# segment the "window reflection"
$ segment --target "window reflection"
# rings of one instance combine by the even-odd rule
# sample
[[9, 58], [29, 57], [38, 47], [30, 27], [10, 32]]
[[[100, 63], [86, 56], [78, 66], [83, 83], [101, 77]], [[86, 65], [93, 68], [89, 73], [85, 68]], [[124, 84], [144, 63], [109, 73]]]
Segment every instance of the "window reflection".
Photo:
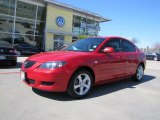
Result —
[[36, 45], [38, 48], [42, 48], [43, 46], [43, 38], [44, 40], [43, 36], [35, 36]]
[[[20, 32], [17, 33], [26, 34], [31, 34], [35, 35], [33, 34], [34, 32], [34, 21], [25, 19], [16, 18], [16, 23], [15, 24], [16, 28], [15, 29]], [[33, 31], [33, 32], [29, 32], [29, 31]]]
[[38, 7], [37, 20], [44, 21], [45, 19], [45, 15], [46, 9], [44, 7], [38, 6]]
[[99, 22], [95, 21], [96, 20], [88, 19], [87, 17], [85, 18], [80, 16], [74, 15], [73, 20], [73, 34], [78, 36], [79, 35], [84, 35], [97, 36], [98, 34], [99, 29], [100, 31], [99, 26]]
[[0, 33], [0, 41], [6, 41], [10, 43], [11, 45], [12, 43], [12, 38], [11, 34], [7, 33]]
[[15, 5], [15, 0], [0, 0], [0, 13], [8, 15], [14, 15]]
[[36, 15], [36, 11], [37, 7], [36, 5], [31, 5], [33, 4], [26, 3], [19, 1], [17, 3], [17, 9], [16, 16], [23, 17], [24, 18], [35, 19]]
[[13, 17], [8, 16], [0, 15], [0, 31], [3, 32], [12, 32], [13, 28]]
[[[17, 0], [0, 0], [0, 40], [8, 41], [9, 43], [13, 44], [28, 43], [38, 47], [42, 47], [44, 31], [45, 22], [44, 19], [45, 21], [46, 8], [41, 6], [36, 5]], [[17, 6], [16, 10], [15, 6]], [[16, 12], [16, 14], [15, 15], [15, 10]], [[14, 26], [15, 24], [15, 28]]]
[[24, 43], [22, 42], [24, 42], [24, 38], [23, 35], [19, 34], [13, 34], [12, 36], [14, 39], [14, 44]]
[[38, 22], [37, 20], [36, 29], [36, 35], [43, 35], [44, 34], [44, 30], [45, 24], [44, 22]]
[[64, 45], [64, 35], [54, 35], [54, 50], [56, 50], [60, 47]]

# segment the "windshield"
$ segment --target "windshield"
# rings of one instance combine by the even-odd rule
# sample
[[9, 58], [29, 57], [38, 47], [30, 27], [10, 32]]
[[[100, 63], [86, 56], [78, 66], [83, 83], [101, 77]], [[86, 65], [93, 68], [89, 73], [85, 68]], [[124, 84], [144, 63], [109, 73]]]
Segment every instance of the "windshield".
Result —
[[87, 52], [91, 52], [95, 50], [104, 40], [106, 38], [84, 38], [86, 39], [82, 39], [77, 41], [71, 45], [64, 49], [65, 50], [70, 51], [74, 51]]

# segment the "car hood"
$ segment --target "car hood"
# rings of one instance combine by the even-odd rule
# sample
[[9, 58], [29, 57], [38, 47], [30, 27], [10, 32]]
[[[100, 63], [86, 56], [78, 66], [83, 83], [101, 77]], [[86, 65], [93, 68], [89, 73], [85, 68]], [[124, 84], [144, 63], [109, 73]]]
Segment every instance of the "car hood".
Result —
[[68, 51], [55, 51], [53, 52], [46, 52], [37, 54], [32, 56], [27, 59], [28, 60], [42, 62], [57, 61], [65, 61], [69, 59], [73, 59], [71, 58], [75, 57], [73, 58], [78, 57], [84, 56], [90, 54], [86, 52], [82, 52]]

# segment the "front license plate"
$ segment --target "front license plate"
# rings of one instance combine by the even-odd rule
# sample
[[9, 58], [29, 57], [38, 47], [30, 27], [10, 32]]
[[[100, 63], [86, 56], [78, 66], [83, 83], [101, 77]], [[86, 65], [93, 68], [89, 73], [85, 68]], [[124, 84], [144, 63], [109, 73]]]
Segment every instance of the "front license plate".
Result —
[[20, 73], [20, 76], [23, 81], [24, 79], [25, 81], [25, 74], [22, 70]]
[[0, 56], [0, 60], [5, 60], [7, 58], [4, 56]]

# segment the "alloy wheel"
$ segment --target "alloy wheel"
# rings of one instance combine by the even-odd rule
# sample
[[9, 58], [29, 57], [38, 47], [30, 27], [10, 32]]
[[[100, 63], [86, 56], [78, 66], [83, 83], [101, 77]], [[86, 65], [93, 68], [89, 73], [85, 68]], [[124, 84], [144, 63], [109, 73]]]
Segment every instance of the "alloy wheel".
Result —
[[137, 79], [140, 80], [141, 80], [144, 74], [144, 71], [142, 66], [140, 65], [137, 70]]
[[74, 84], [74, 90], [76, 94], [81, 95], [81, 96], [86, 94], [90, 89], [91, 85], [91, 78], [89, 77], [90, 76], [84, 73], [82, 74], [81, 74], [75, 79]]

